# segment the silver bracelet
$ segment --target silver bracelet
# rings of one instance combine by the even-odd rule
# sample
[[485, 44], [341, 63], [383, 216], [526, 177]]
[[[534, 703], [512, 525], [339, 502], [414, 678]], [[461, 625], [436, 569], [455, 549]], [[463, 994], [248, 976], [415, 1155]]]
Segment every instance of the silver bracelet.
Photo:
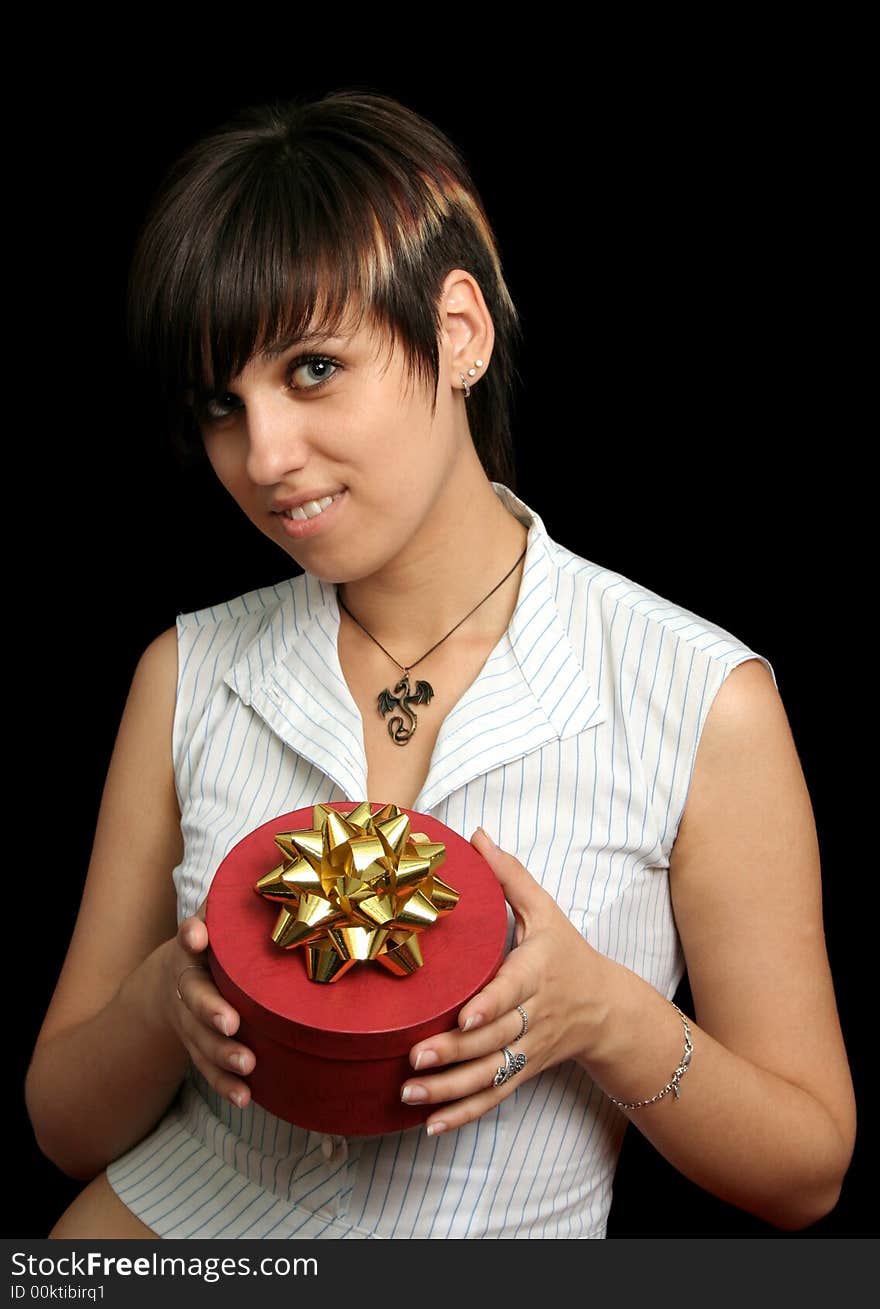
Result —
[[634, 1102], [621, 1102], [613, 1097], [609, 1096], [613, 1104], [622, 1109], [632, 1109], [647, 1106], [660, 1100], [671, 1091], [679, 1099], [679, 1082], [687, 1071], [693, 1050], [689, 1025], [686, 1017], [677, 1005], [673, 1004], [683, 1023], [685, 1036], [685, 1046], [683, 1055], [680, 1063], [674, 1072], [671, 1079], [663, 1089], [655, 1095], [648, 1099]]

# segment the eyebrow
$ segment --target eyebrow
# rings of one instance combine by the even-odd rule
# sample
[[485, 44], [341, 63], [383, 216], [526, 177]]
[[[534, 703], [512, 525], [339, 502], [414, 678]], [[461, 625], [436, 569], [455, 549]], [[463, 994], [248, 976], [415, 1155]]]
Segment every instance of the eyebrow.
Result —
[[268, 362], [272, 362], [293, 347], [308, 347], [335, 341], [346, 343], [351, 338], [342, 336], [336, 336], [326, 333], [317, 333], [303, 337], [291, 337], [284, 340], [272, 347], [260, 351], [260, 357]]
[[[351, 341], [351, 335], [334, 336], [328, 333], [316, 333], [301, 337], [293, 336], [283, 340], [273, 347], [265, 349], [259, 352], [259, 357], [267, 362], [273, 362], [293, 347], [306, 348], [336, 342], [345, 345]], [[194, 403], [196, 395], [201, 394], [201, 390], [192, 379], [187, 379], [186, 386], [182, 399], [184, 404], [191, 407]]]

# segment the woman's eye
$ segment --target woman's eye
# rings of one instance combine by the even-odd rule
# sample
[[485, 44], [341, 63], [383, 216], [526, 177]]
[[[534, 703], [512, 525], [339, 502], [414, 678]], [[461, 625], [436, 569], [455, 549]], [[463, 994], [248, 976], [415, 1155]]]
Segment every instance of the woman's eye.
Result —
[[[297, 357], [288, 367], [289, 388], [297, 392], [315, 391], [333, 378], [342, 366], [328, 356], [312, 355]], [[198, 421], [204, 423], [221, 421], [241, 406], [238, 397], [232, 393], [219, 393], [203, 397], [195, 406]]]
[[228, 416], [235, 407], [236, 397], [228, 393], [224, 393], [216, 396], [210, 396], [204, 399], [198, 409], [198, 416], [201, 421], [217, 421]]
[[314, 390], [333, 377], [340, 366], [333, 360], [325, 356], [313, 355], [301, 357], [293, 361], [290, 371], [291, 378], [295, 378], [297, 374], [302, 374], [303, 382], [294, 386], [294, 390]]

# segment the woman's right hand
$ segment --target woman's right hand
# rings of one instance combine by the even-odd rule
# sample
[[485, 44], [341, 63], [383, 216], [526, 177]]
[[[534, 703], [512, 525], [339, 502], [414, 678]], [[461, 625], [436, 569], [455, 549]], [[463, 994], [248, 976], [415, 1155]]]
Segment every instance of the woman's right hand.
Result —
[[250, 1087], [236, 1073], [246, 1075], [253, 1071], [255, 1060], [253, 1052], [232, 1038], [239, 1025], [240, 1015], [222, 996], [215, 985], [207, 964], [208, 933], [205, 921], [205, 901], [194, 916], [181, 921], [176, 937], [166, 943], [166, 981], [171, 1023], [198, 1070], [215, 1090], [241, 1109], [250, 1101]]

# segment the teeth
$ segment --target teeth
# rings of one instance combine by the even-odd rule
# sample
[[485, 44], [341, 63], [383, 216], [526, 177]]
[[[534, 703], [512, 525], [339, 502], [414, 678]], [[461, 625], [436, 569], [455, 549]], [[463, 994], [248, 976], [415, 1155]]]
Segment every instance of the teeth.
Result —
[[284, 515], [296, 521], [304, 521], [317, 516], [338, 497], [334, 496], [329, 496], [317, 501], [311, 501], [286, 512]]

